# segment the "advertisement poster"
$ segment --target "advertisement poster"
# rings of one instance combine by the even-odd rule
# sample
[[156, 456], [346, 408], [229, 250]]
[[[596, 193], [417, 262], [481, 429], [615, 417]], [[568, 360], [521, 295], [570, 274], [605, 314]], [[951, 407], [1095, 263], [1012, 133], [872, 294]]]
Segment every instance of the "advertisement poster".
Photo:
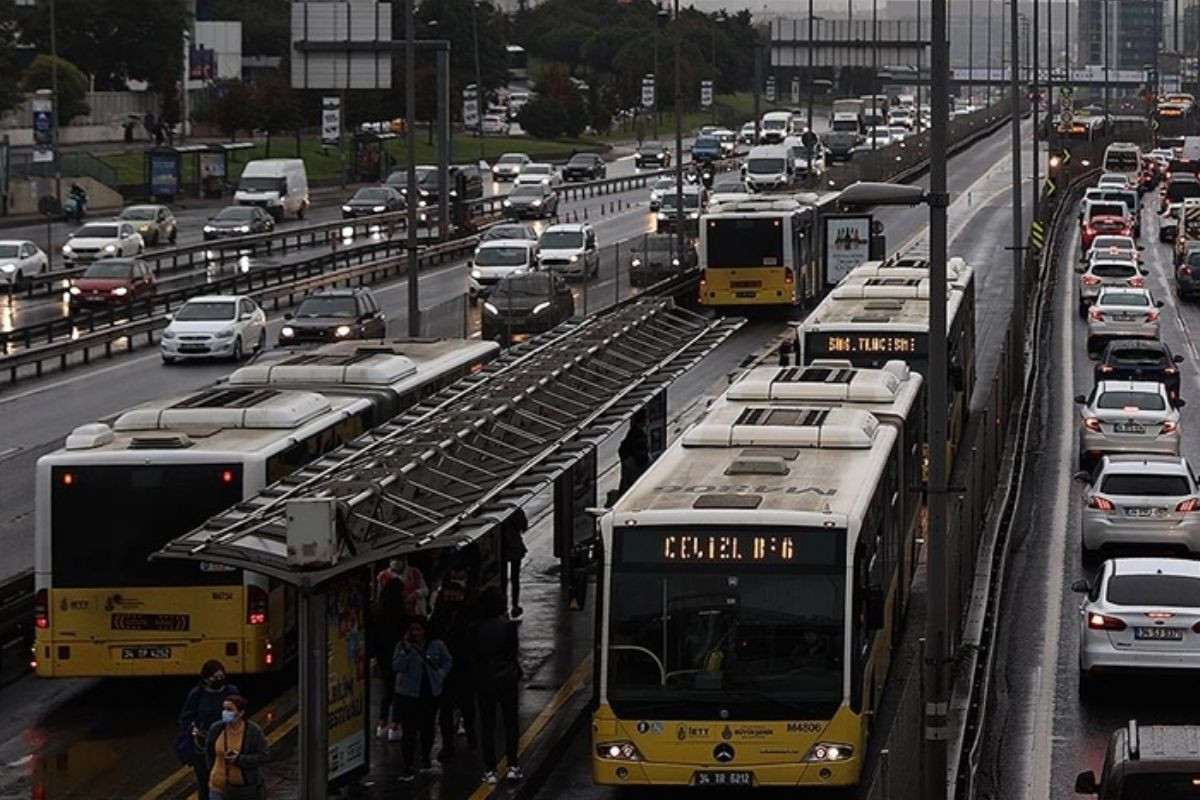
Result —
[[366, 572], [359, 571], [333, 581], [327, 587], [328, 678], [327, 690], [328, 780], [334, 781], [367, 765], [367, 749], [369, 664], [366, 631], [370, 584]]
[[150, 182], [150, 193], [152, 197], [164, 197], [173, 198], [178, 194], [179, 174], [179, 157], [175, 152], [155, 153], [151, 152], [149, 156]]
[[702, 108], [710, 108], [713, 102], [713, 82], [710, 80], [701, 81], [700, 103]]
[[322, 97], [322, 112], [321, 139], [323, 144], [333, 146], [338, 145], [340, 141], [341, 125], [341, 110], [339, 97]]
[[462, 118], [464, 127], [470, 129], [476, 128], [479, 124], [479, 106], [474, 88], [463, 89], [462, 114]]
[[32, 101], [32, 123], [34, 143], [33, 162], [50, 162], [54, 160], [53, 143], [53, 101], [47, 97], [35, 97]]
[[849, 272], [869, 260], [872, 217], [868, 215], [850, 215], [846, 216], [833, 216], [825, 218], [824, 251], [825, 281], [827, 285], [834, 285], [841, 281]]

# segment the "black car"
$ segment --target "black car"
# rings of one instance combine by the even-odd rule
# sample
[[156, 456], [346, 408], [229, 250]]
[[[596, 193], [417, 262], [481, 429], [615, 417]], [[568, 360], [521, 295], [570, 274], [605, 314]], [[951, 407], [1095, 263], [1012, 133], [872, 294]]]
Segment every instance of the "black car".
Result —
[[1180, 396], [1180, 376], [1178, 367], [1184, 360], [1183, 356], [1172, 354], [1170, 347], [1165, 343], [1157, 340], [1117, 339], [1107, 343], [1094, 369], [1094, 380], [1122, 380], [1155, 381], [1163, 383], [1171, 400], [1178, 400]]
[[557, 193], [547, 185], [538, 183], [532, 184], [517, 185], [507, 196], [503, 202], [505, 214], [515, 219], [530, 218], [548, 219], [557, 215], [559, 200]]
[[359, 189], [342, 207], [342, 213], [343, 219], [348, 219], [385, 213], [403, 211], [407, 208], [404, 196], [394, 187], [386, 185]]
[[529, 272], [502, 278], [493, 288], [487, 300], [482, 306], [482, 339], [510, 343], [518, 336], [537, 334], [547, 331], [574, 315], [574, 299], [570, 288], [562, 278], [549, 272]]
[[693, 269], [697, 266], [697, 255], [693, 246], [686, 245], [680, 257], [677, 237], [669, 234], [649, 234], [634, 240], [630, 248], [629, 276], [631, 285], [637, 287], [648, 286], [682, 271]]
[[539, 235], [533, 225], [518, 223], [503, 223], [490, 226], [480, 235], [480, 243], [495, 240], [524, 240], [535, 241], [539, 240]]
[[280, 329], [278, 340], [280, 345], [333, 342], [354, 339], [372, 339], [386, 337], [387, 319], [373, 295], [367, 288], [325, 290], [306, 297], [294, 313], [285, 314], [286, 323]]
[[207, 221], [203, 229], [203, 240], [210, 240], [255, 234], [268, 233], [274, 230], [275, 221], [269, 212], [259, 206], [243, 206], [237, 205], [224, 208]]
[[605, 163], [599, 155], [592, 153], [581, 153], [572, 156], [563, 169], [562, 174], [565, 181], [581, 181], [605, 179], [607, 172]]
[[[476, 165], [451, 165], [448, 170], [449, 184], [449, 197], [452, 201], [459, 198], [460, 194], [464, 200], [483, 198], [483, 185], [482, 174]], [[416, 179], [419, 207], [432, 206], [437, 205], [440, 191], [438, 169], [433, 166], [417, 166], [416, 171]], [[391, 172], [385, 183], [396, 189], [403, 195], [407, 195], [407, 169]]]
[[1177, 296], [1182, 299], [1195, 299], [1200, 296], [1200, 242], [1187, 242], [1179, 259], [1180, 263], [1176, 267], [1175, 272]]
[[635, 152], [635, 168], [665, 168], [671, 165], [671, 151], [665, 144], [648, 142], [641, 145]]
[[835, 132], [827, 135], [824, 141], [827, 153], [827, 160], [831, 162], [846, 162], [851, 160], [854, 148], [858, 146], [861, 140], [859, 136], [851, 132]]

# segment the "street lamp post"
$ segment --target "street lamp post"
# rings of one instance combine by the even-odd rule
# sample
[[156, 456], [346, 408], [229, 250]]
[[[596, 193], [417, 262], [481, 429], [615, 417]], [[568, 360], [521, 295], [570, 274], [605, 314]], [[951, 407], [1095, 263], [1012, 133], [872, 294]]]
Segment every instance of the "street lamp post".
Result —
[[421, 329], [420, 322], [419, 289], [417, 262], [418, 251], [417, 240], [417, 205], [418, 197], [416, 177], [415, 80], [415, 6], [416, 0], [406, 0], [405, 5], [405, 127], [407, 158], [407, 224], [406, 251], [408, 335], [414, 338], [419, 337]]
[[54, 162], [55, 186], [55, 198], [57, 202], [62, 202], [62, 162], [59, 151], [59, 119], [58, 64], [55, 8], [56, 4], [55, 0], [49, 0], [49, 17], [51, 58], [51, 77], [52, 111], [51, 144]]
[[475, 0], [472, 5], [472, 26], [474, 53], [474, 67], [476, 82], [476, 102], [477, 106], [476, 123], [476, 134], [478, 141], [479, 161], [483, 161], [485, 157], [485, 145], [482, 128], [482, 119], [486, 105], [485, 106], [484, 92], [481, 77], [480, 54], [478, 31], [478, 21], [479, 1]]
[[674, 90], [675, 134], [676, 221], [677, 253], [683, 254], [685, 246], [684, 222], [686, 218], [683, 201], [682, 142], [682, 130], [683, 118], [682, 105], [683, 101], [681, 71], [681, 52], [682, 28], [679, 18], [679, 0], [674, 0], [674, 21], [675, 25], [674, 38]]
[[878, 126], [878, 114], [876, 107], [878, 90], [879, 50], [878, 9], [878, 0], [872, 0], [872, 41], [873, 45], [872, 66], [872, 80], [871, 85], [872, 89], [871, 102], [872, 116], [871, 149], [876, 149], [877, 138], [874, 131]]
[[1039, 148], [1041, 95], [1040, 90], [1038, 43], [1039, 35], [1039, 8], [1040, 4], [1038, 0], [1032, 0], [1032, 34], [1031, 38], [1032, 50], [1032, 85], [1033, 105], [1031, 117], [1032, 123], [1032, 154], [1031, 215], [1035, 220], [1038, 215], [1039, 201], [1040, 179], [1040, 152]]
[[814, 78], [813, 74], [814, 68], [814, 49], [813, 45], [814, 27], [813, 0], [808, 0], [808, 23], [807, 46], [807, 80], [808, 84], [807, 103], [807, 131], [813, 131], [814, 119]]
[[968, 65], [967, 82], [968, 106], [975, 106], [974, 55], [973, 46], [974, 24], [974, 0], [968, 0]]
[[660, 4], [656, 9], [654, 18], [653, 41], [653, 81], [654, 85], [653, 102], [651, 108], [653, 137], [657, 142], [659, 135], [659, 104], [657, 84], [659, 61], [659, 38], [658, 34], [661, 21], [662, 9]]

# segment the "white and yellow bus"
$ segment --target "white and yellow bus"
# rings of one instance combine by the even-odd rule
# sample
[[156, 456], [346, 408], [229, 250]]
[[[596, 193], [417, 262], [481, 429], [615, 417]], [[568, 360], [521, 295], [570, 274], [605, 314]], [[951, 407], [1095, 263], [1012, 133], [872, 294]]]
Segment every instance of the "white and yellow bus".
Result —
[[700, 298], [701, 305], [717, 307], [792, 307], [818, 295], [823, 288], [819, 274], [816, 207], [782, 196], [765, 195], [715, 206], [701, 218], [699, 246]]
[[872, 714], [878, 706], [912, 573], [921, 496], [908, 490], [919, 478], [923, 412], [922, 378], [898, 363], [877, 371], [830, 363], [801, 368], [757, 368], [746, 375], [664, 454], [602, 519], [597, 675], [598, 706], [593, 716], [593, 779], [597, 784], [620, 786], [853, 786], [860, 781]]
[[331, 344], [309, 352], [276, 352], [234, 372], [226, 382], [165, 400], [149, 402], [118, 415], [113, 422], [82, 425], [68, 436], [64, 447], [37, 462], [35, 541], [35, 668], [42, 677], [195, 675], [208, 658], [218, 658], [235, 674], [277, 670], [293, 654], [295, 618], [290, 592], [278, 580], [214, 564], [148, 558], [165, 544], [448, 385], [477, 370], [499, 352], [495, 343], [428, 340]]
[[[912, 258], [867, 263], [854, 270], [833, 289], [796, 329], [801, 364], [820, 359], [840, 359], [860, 367], [878, 367], [897, 358], [927, 378], [929, 366], [929, 323], [928, 264]], [[976, 347], [974, 270], [961, 258], [950, 258], [947, 270], [948, 402], [950, 416], [948, 432], [952, 453], [964, 433], [969, 419], [969, 406], [975, 383]]]

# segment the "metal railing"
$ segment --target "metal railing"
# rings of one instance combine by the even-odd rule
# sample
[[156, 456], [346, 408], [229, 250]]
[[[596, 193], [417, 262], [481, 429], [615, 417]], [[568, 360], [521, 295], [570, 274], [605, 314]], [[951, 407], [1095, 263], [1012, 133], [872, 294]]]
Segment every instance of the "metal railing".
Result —
[[[82, 364], [90, 363], [93, 352], [101, 348], [105, 357], [111, 357], [122, 344], [132, 350], [139, 337], [145, 334], [148, 345], [154, 343], [154, 333], [168, 324], [168, 313], [172, 307], [199, 293], [216, 292], [247, 295], [274, 309], [293, 304], [297, 297], [319, 288], [341, 285], [362, 285], [406, 274], [406, 256], [401, 254], [367, 260], [360, 253], [356, 264], [351, 263], [356, 254], [351, 251], [328, 254], [296, 264], [284, 265], [269, 271], [237, 273], [212, 283], [150, 298], [128, 305], [140, 319], [121, 321], [114, 318], [109, 325], [65, 340], [37, 345], [0, 357], [0, 369], [8, 372], [10, 383], [15, 383], [29, 371], [34, 376], [43, 376], [45, 363], [57, 361], [60, 369], [65, 369], [72, 364], [71, 357], [78, 355]], [[418, 269], [436, 266], [472, 251], [478, 242], [476, 236], [427, 247], [418, 256]]]

